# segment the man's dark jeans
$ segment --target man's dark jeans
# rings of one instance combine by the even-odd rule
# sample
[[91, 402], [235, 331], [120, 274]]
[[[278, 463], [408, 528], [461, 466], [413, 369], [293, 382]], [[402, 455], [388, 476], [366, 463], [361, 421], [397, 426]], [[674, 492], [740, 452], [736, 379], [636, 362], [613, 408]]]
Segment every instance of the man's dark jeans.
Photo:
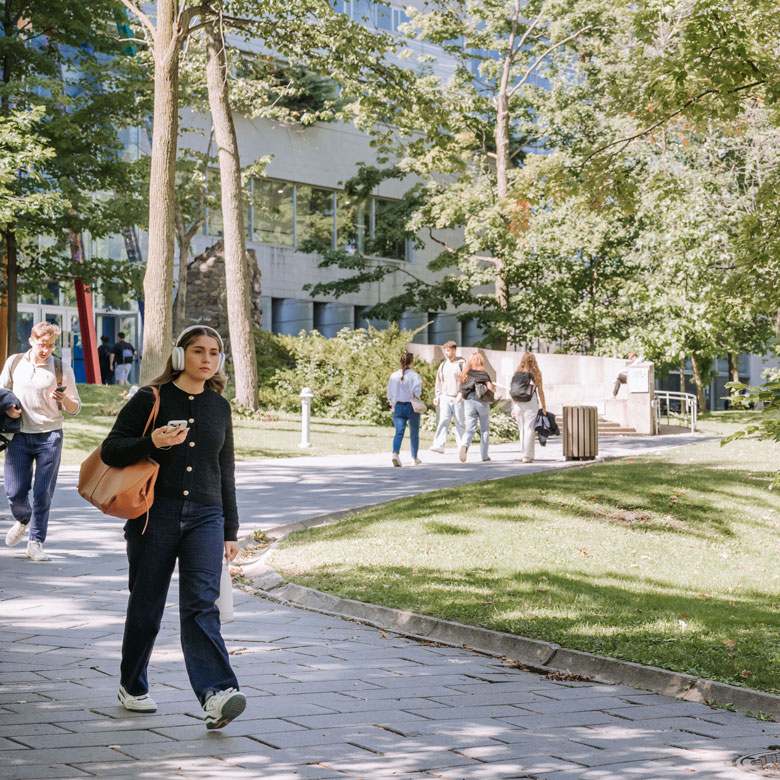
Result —
[[177, 558], [179, 563], [179, 605], [182, 649], [191, 686], [202, 704], [209, 692], [238, 687], [221, 634], [219, 612], [215, 602], [218, 596], [224, 546], [222, 508], [179, 499], [158, 497], [152, 507], [146, 532], [142, 534], [145, 517], [128, 521], [125, 530], [129, 563], [129, 598], [122, 650], [121, 683], [130, 694], [138, 696], [148, 692], [147, 667], [160, 626], [172, 574]]
[[[56, 484], [60, 462], [63, 439], [63, 433], [61, 429], [45, 433], [16, 433], [6, 450], [4, 472], [5, 490], [14, 519], [21, 523], [30, 525], [30, 541], [43, 543], [46, 538], [50, 507]], [[29, 499], [31, 488], [33, 496], [32, 506]]]

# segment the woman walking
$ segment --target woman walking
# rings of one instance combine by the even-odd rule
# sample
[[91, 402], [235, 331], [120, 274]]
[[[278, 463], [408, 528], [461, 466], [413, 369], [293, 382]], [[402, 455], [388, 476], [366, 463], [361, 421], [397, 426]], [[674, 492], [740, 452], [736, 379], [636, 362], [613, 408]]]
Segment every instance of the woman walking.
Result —
[[[181, 641], [186, 668], [193, 689], [202, 706], [207, 729], [221, 728], [243, 712], [247, 699], [239, 690], [221, 634], [217, 601], [223, 556], [231, 561], [237, 554], [238, 517], [235, 492], [233, 439], [230, 404], [222, 395], [225, 386], [223, 341], [216, 330], [205, 326], [194, 326], [183, 330], [162, 374], [140, 390], [125, 404], [101, 449], [101, 458], [109, 466], [124, 467], [150, 457], [159, 463], [154, 502], [148, 514], [126, 522], [125, 529], [129, 567], [129, 597], [122, 650], [119, 700], [128, 711], [155, 712], [157, 707], [148, 690], [147, 667], [160, 626], [173, 569], [178, 559]], [[159, 411], [150, 435], [143, 435], [158, 393]]]
[[535, 441], [535, 428], [540, 402], [543, 413], [547, 413], [541, 372], [535, 357], [533, 353], [527, 352], [522, 355], [516, 371], [511, 380], [510, 393], [513, 401], [512, 416], [516, 419], [519, 429], [523, 463], [530, 463], [534, 461]]
[[456, 403], [465, 403], [465, 433], [459, 453], [459, 460], [465, 463], [469, 446], [479, 425], [481, 435], [480, 440], [480, 451], [482, 461], [491, 461], [488, 454], [490, 433], [490, 403], [493, 399], [494, 387], [489, 375], [484, 369], [484, 362], [481, 354], [475, 352], [469, 358], [461, 377]]
[[393, 410], [393, 417], [395, 428], [393, 443], [392, 464], [397, 467], [401, 467], [400, 450], [407, 424], [410, 432], [410, 447], [413, 464], [419, 466], [422, 462], [418, 456], [419, 440], [420, 413], [414, 410], [413, 403], [415, 399], [419, 402], [422, 389], [422, 380], [418, 373], [411, 368], [413, 361], [413, 354], [405, 351], [402, 355], [400, 361], [400, 368], [390, 376], [387, 388], [387, 398]]

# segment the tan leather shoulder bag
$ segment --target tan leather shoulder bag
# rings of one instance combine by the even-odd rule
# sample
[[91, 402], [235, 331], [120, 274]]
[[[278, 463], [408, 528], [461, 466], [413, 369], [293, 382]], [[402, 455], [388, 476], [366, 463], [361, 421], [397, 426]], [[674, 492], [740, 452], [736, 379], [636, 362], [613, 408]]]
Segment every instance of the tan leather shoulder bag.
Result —
[[[86, 500], [106, 514], [124, 519], [133, 519], [146, 513], [146, 522], [142, 533], [146, 531], [149, 510], [154, 500], [154, 489], [160, 465], [149, 457], [123, 468], [108, 466], [101, 458], [101, 446], [97, 447], [81, 465], [78, 483], [78, 492]], [[153, 387], [155, 401], [142, 435], [154, 427], [160, 404], [159, 388]]]

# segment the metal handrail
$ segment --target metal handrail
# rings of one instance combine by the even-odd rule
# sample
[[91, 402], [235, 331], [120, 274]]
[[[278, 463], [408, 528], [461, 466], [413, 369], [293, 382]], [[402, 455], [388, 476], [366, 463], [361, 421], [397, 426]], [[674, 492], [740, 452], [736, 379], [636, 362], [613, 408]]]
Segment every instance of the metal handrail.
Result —
[[[698, 399], [694, 394], [671, 391], [660, 391], [656, 390], [653, 403], [657, 431], [662, 416], [666, 417], [667, 425], [672, 419], [679, 420], [684, 419], [691, 429], [691, 433], [695, 432], [698, 410]], [[679, 411], [673, 411], [672, 406], [673, 401], [679, 406]]]

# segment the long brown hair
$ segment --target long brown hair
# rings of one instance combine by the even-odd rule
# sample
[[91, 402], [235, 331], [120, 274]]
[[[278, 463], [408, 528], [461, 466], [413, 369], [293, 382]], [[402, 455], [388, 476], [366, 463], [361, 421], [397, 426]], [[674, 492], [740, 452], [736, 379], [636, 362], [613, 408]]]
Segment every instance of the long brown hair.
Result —
[[467, 381], [470, 370], [484, 370], [484, 361], [482, 356], [479, 352], [475, 352], [470, 355], [461, 376], [461, 382], [465, 382]]
[[405, 371], [411, 367], [413, 363], [414, 354], [407, 351], [404, 351], [401, 356], [400, 361], [400, 365], [402, 372], [402, 381], [405, 374]]
[[521, 357], [521, 359], [516, 371], [522, 371], [531, 373], [534, 382], [537, 386], [542, 383], [542, 376], [534, 354], [530, 352], [525, 352]]
[[[208, 327], [196, 327], [184, 334], [176, 344], [185, 350], [199, 337], [206, 336], [220, 343], [215, 336], [215, 331]], [[172, 366], [172, 357], [169, 356], [164, 369], [160, 375], [147, 384], [151, 386], [159, 387], [164, 384], [175, 381], [184, 371], [174, 370]], [[221, 371], [216, 373], [205, 382], [205, 389], [214, 391], [222, 395], [227, 384], [227, 376]]]

